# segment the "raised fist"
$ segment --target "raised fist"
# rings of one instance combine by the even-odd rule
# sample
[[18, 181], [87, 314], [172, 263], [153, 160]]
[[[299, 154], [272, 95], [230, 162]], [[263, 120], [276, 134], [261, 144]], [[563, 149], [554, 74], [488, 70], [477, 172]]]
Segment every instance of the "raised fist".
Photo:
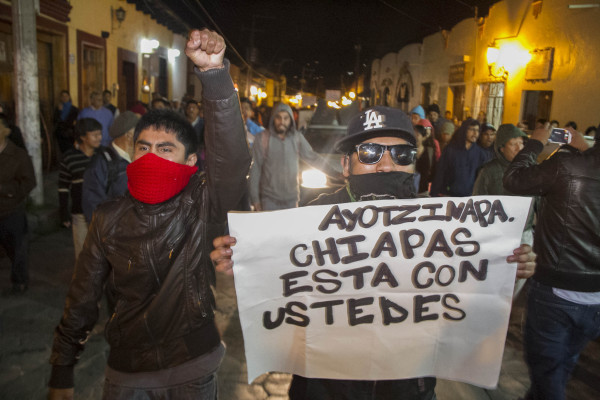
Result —
[[226, 46], [223, 38], [217, 33], [207, 29], [201, 30], [192, 30], [189, 34], [189, 38], [186, 46], [185, 53], [192, 61], [200, 71], [205, 71], [217, 68], [223, 68], [223, 59]]

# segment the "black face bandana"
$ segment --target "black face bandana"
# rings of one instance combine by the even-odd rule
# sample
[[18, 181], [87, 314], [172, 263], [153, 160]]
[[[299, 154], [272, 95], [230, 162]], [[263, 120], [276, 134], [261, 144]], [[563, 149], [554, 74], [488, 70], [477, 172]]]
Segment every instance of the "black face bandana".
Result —
[[354, 196], [356, 201], [378, 200], [385, 199], [403, 199], [416, 197], [416, 189], [414, 183], [414, 174], [404, 172], [397, 171], [393, 172], [382, 172], [348, 176], [349, 192]]

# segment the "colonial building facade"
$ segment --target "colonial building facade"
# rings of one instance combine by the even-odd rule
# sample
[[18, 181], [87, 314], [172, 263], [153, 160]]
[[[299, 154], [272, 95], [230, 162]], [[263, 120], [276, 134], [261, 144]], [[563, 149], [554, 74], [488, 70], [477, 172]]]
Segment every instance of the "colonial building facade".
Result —
[[570, 0], [505, 0], [494, 4], [486, 17], [463, 20], [449, 31], [442, 31], [424, 38], [422, 43], [412, 44], [371, 62], [370, 94], [373, 104], [383, 104], [408, 110], [417, 105], [438, 104], [442, 112], [449, 111], [461, 120], [469, 116], [475, 117], [484, 110], [488, 121], [496, 125], [524, 121], [532, 129], [537, 118], [556, 119], [562, 125], [571, 120], [576, 121], [580, 130], [600, 123], [600, 45], [600, 32], [597, 28], [597, 22], [600, 18], [600, 6], [592, 4], [580, 9]]

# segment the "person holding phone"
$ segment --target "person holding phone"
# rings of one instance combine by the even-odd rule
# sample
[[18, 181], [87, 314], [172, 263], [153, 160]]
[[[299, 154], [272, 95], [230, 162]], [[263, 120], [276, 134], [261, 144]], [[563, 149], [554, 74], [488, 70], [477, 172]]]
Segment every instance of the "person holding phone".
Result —
[[551, 157], [539, 164], [535, 161], [551, 135], [552, 131], [548, 124], [536, 129], [529, 140], [508, 167], [503, 179], [505, 189], [519, 195], [541, 195], [541, 203], [534, 238], [534, 252], [538, 255], [536, 272], [530, 280], [525, 331], [525, 352], [531, 383], [526, 399], [564, 399], [567, 381], [577, 362], [579, 354], [589, 341], [600, 337], [600, 229], [600, 174], [600, 147], [590, 148], [582, 134], [571, 128], [566, 128], [571, 138], [570, 143], [562, 146]]

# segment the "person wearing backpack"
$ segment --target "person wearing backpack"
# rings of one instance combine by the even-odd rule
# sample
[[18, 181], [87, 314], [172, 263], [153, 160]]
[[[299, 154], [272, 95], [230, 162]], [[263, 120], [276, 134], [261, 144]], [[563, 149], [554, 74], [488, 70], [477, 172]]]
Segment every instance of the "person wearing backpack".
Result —
[[312, 166], [333, 177], [342, 177], [340, 173], [322, 157], [314, 151], [301, 132], [296, 129], [292, 110], [288, 105], [279, 104], [273, 111], [268, 129], [256, 135], [253, 147], [253, 161], [250, 171], [249, 178], [250, 198], [255, 211], [277, 210], [297, 207], [300, 194], [298, 176], [300, 157]]
[[134, 128], [140, 118], [130, 110], [118, 115], [109, 131], [112, 141], [108, 147], [101, 147], [94, 156], [84, 174], [84, 180], [82, 192], [82, 206], [86, 221], [90, 222], [94, 211], [103, 201], [123, 195], [127, 189], [127, 180], [126, 169], [131, 161], [134, 150], [133, 141]]

